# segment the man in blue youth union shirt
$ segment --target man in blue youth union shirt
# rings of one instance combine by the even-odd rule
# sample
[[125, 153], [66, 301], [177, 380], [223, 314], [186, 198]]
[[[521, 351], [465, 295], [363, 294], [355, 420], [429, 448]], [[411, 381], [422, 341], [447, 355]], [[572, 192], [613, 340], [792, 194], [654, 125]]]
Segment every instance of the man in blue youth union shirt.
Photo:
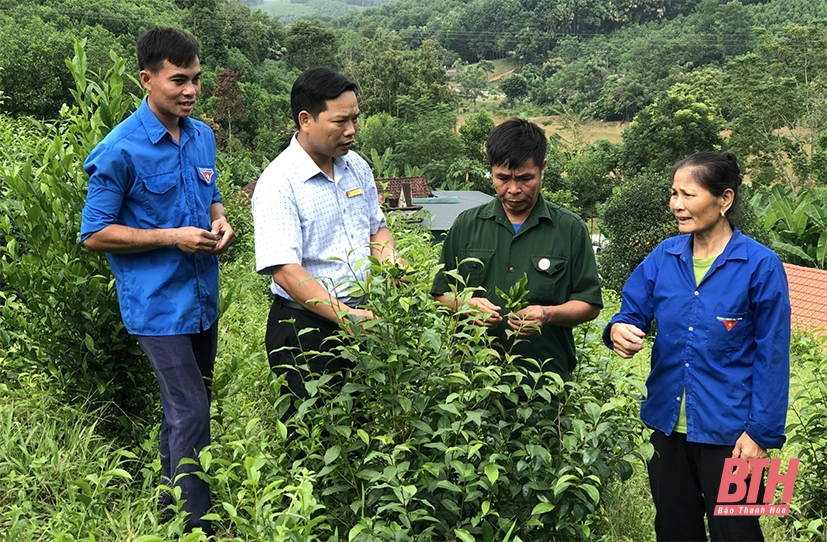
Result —
[[[136, 43], [141, 82], [147, 94], [138, 110], [116, 127], [91, 153], [83, 166], [90, 177], [81, 230], [81, 240], [89, 250], [105, 252], [115, 278], [122, 317], [128, 332], [135, 336], [148, 357], [159, 382], [163, 409], [160, 449], [163, 483], [180, 485], [189, 530], [199, 527], [209, 534], [213, 532], [210, 522], [202, 519], [210, 507], [209, 486], [195, 475], [176, 477], [198, 467], [178, 464], [182, 458], [193, 458], [210, 440], [210, 387], [217, 345], [218, 293], [218, 256], [233, 242], [234, 232], [227, 220], [216, 184], [214, 135], [207, 125], [189, 118], [200, 90], [199, 46], [191, 35], [173, 28], [156, 28], [142, 35]], [[172, 496], [162, 491], [159, 507], [163, 515], [171, 513]]]

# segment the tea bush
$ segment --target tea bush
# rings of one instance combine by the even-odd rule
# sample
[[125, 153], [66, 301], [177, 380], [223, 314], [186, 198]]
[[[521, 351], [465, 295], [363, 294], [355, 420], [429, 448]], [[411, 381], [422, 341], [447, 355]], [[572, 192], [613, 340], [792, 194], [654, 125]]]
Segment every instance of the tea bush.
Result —
[[[355, 286], [368, 296], [368, 306], [378, 318], [341, 332], [335, 352], [355, 364], [340, 389], [328, 387], [329, 376], [316, 375], [305, 382], [310, 394], [281, 433], [291, 435], [287, 458], [317, 474], [315, 489], [331, 527], [355, 541], [384, 540], [567, 540], [591, 538], [603, 486], [614, 476], [626, 479], [632, 474], [631, 461], [650, 455], [637, 414], [636, 398], [642, 393], [642, 382], [611, 367], [609, 353], [598, 341], [602, 323], [578, 328], [579, 369], [569, 383], [553, 373], [543, 373], [535, 362], [526, 370], [510, 352], [500, 352], [482, 328], [469, 323], [470, 307], [451, 313], [435, 302], [429, 293], [431, 278], [438, 268], [429, 232], [413, 232], [398, 242], [405, 257], [414, 264], [403, 269], [371, 258], [369, 279]], [[468, 299], [473, 291], [467, 288], [456, 295]], [[277, 412], [287, 406], [276, 402]]]
[[90, 253], [79, 243], [78, 235], [88, 179], [81, 165], [90, 151], [125, 114], [129, 104], [122, 95], [125, 61], [114, 57], [114, 66], [99, 83], [86, 80], [86, 62], [82, 43], [75, 43], [75, 57], [68, 63], [77, 84], [72, 92], [79, 104], [63, 108], [60, 118], [52, 123], [29, 121], [23, 137], [16, 137], [0, 151], [0, 188], [4, 197], [0, 207], [0, 269], [3, 277], [0, 307], [0, 347], [6, 354], [0, 361], [0, 377], [4, 382], [45, 387], [65, 401], [110, 405], [123, 430], [130, 431], [133, 422], [120, 414], [148, 417], [157, 403], [147, 400], [155, 388], [154, 378], [147, 364], [141, 360], [137, 344], [127, 335], [120, 318], [114, 282], [103, 254]]
[[791, 389], [791, 408], [788, 417], [787, 432], [790, 436], [787, 445], [799, 448], [800, 468], [797, 478], [794, 497], [795, 511], [794, 521], [797, 528], [820, 539], [827, 539], [827, 354], [823, 338], [817, 338], [812, 335], [795, 333], [791, 348], [791, 364], [798, 374]]

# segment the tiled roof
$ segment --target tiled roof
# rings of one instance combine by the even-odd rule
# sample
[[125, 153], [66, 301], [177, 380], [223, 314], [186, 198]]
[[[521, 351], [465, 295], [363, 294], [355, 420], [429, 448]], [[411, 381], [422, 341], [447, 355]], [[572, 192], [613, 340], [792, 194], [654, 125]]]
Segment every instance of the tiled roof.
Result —
[[[377, 189], [380, 203], [383, 202], [385, 197], [399, 198], [402, 184], [407, 182], [411, 187], [411, 194], [412, 198], [425, 198], [430, 196], [431, 192], [426, 180], [424, 177], [397, 177], [393, 178], [379, 178], [375, 179]], [[386, 188], [382, 188], [386, 183]]]
[[793, 265], [784, 263], [787, 275], [792, 309], [792, 319], [793, 327], [814, 330], [819, 330], [819, 334], [827, 334], [827, 271]]

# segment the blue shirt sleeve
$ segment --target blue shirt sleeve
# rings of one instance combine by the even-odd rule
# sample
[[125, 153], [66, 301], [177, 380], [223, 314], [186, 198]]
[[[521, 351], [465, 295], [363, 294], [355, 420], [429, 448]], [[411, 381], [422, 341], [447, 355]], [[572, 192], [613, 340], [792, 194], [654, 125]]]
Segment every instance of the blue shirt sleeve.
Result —
[[126, 162], [119, 154], [112, 151], [106, 144], [102, 143], [97, 146], [88, 157], [84, 164], [84, 169], [90, 176], [86, 201], [82, 213], [80, 240], [84, 241], [92, 235], [110, 225], [118, 223], [119, 215], [130, 180], [134, 177]]
[[603, 342], [608, 348], [614, 349], [610, 337], [612, 326], [617, 323], [624, 323], [634, 325], [646, 333], [650, 331], [655, 308], [653, 294], [658, 272], [657, 260], [660, 256], [661, 247], [657, 247], [653, 252], [649, 254], [633, 272], [625, 284], [622, 291], [620, 312], [614, 315], [603, 331]]
[[776, 255], [766, 260], [766, 267], [761, 271], [749, 292], [755, 306], [754, 338], [757, 346], [753, 363], [753, 391], [749, 419], [745, 421], [745, 430], [750, 437], [763, 448], [780, 448], [786, 439], [784, 433], [788, 403], [790, 368], [789, 354], [791, 311], [787, 278], [783, 265]]

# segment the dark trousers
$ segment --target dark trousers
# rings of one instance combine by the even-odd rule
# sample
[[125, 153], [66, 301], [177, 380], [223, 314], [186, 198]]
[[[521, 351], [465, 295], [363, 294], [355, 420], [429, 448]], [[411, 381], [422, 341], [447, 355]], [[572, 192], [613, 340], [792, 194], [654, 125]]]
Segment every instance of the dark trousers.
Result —
[[[188, 513], [187, 522], [188, 529], [200, 527], [209, 534], [213, 533], [211, 523], [200, 518], [208, 512], [211, 505], [208, 485], [192, 472], [199, 470], [196, 465], [178, 465], [182, 458], [196, 459], [199, 452], [210, 443], [210, 390], [217, 347], [217, 322], [209, 329], [198, 334], [160, 337], [138, 336], [139, 345], [148, 357], [159, 383], [163, 414], [160, 439], [160, 452], [163, 483], [180, 487], [184, 510]], [[173, 501], [170, 495], [163, 493], [159, 504], [162, 509]]]
[[[658, 541], [707, 541], [704, 519], [705, 514], [709, 525], [710, 538], [714, 541], [764, 541], [763, 535], [759, 525], [758, 517], [742, 516], [715, 516], [714, 511], [725, 460], [731, 456], [733, 446], [723, 446], [688, 442], [685, 434], [674, 432], [668, 436], [656, 430], [650, 438], [656, 452], [648, 466], [650, 486], [656, 509], [655, 529]], [[759, 493], [759, 500], [764, 498], [763, 480]], [[741, 504], [747, 502], [745, 497]]]
[[[285, 375], [288, 389], [293, 396], [303, 399], [309, 396], [304, 384], [310, 373], [315, 375], [336, 373], [327, 385], [336, 386], [343, 381], [342, 370], [353, 367], [351, 362], [329, 353], [339, 342], [328, 338], [336, 336], [340, 325], [306, 310], [285, 306], [283, 297], [275, 296], [269, 314], [265, 337], [265, 343], [271, 368], [276, 375]], [[289, 408], [282, 418], [284, 422], [297, 411], [292, 398]], [[305, 355], [304, 352], [319, 352], [315, 355]], [[294, 323], [283, 321], [293, 319]]]

